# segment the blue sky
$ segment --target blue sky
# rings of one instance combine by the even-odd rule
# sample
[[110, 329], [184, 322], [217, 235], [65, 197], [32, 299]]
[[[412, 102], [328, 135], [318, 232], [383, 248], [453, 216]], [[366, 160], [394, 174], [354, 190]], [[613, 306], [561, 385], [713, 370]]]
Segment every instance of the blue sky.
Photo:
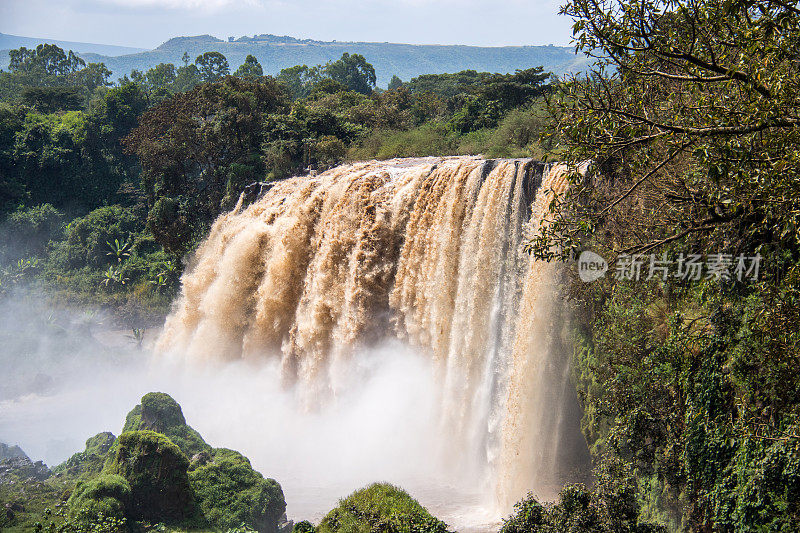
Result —
[[420, 44], [462, 44], [488, 46], [510, 45], [569, 44], [571, 21], [556, 14], [561, 0], [198, 0], [0, 0], [0, 32], [25, 36], [152, 48], [171, 37], [181, 35], [211, 34], [221, 38], [266, 33], [324, 40], [401, 42]]

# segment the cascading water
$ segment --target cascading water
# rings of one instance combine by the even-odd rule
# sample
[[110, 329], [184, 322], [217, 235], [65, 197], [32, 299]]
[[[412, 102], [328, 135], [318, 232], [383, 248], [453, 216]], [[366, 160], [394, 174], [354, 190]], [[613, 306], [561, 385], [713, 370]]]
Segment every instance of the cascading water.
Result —
[[566, 169], [526, 160], [483, 160], [471, 157], [396, 160], [348, 164], [315, 176], [296, 177], [279, 183], [253, 204], [219, 217], [183, 278], [183, 290], [158, 342], [158, 351], [182, 355], [194, 362], [279, 359], [283, 383], [297, 389], [310, 412], [335, 398], [347, 386], [350, 369], [359, 355], [388, 338], [395, 338], [433, 359], [439, 410], [440, 460], [455, 479], [483, 479], [503, 513], [530, 489], [548, 497], [565, 469], [565, 438], [577, 438], [574, 392], [570, 395], [566, 359], [561, 339], [562, 320], [553, 265], [531, 260], [521, 244], [541, 226], [551, 195], [566, 187]]

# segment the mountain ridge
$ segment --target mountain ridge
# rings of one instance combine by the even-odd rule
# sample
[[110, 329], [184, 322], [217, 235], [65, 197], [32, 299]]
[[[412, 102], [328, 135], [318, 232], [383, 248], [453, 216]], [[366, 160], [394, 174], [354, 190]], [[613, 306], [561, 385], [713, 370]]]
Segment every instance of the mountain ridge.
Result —
[[[244, 62], [247, 55], [254, 55], [262, 65], [265, 74], [276, 75], [281, 69], [301, 64], [314, 65], [336, 60], [344, 53], [361, 54], [375, 67], [379, 87], [385, 87], [395, 74], [405, 81], [423, 74], [437, 74], [470, 70], [507, 73], [540, 65], [558, 75], [583, 71], [588, 63], [586, 59], [575, 54], [572, 48], [550, 45], [484, 47], [467, 45], [411, 44], [381, 42], [333, 41], [320, 41], [267, 34], [224, 40], [208, 35], [172, 37], [154, 49], [119, 55], [112, 55], [89, 51], [84, 53], [71, 47], [87, 62], [102, 62], [112, 71], [114, 79], [128, 74], [134, 69], [144, 71], [162, 62], [180, 65], [185, 52], [192, 61], [205, 51], [216, 51], [225, 55], [233, 71]], [[0, 68], [8, 67], [7, 51], [0, 62]]]
[[30, 48], [34, 47], [39, 44], [55, 44], [60, 47], [66, 49], [70, 49], [79, 54], [94, 53], [112, 57], [115, 56], [142, 52], [148, 50], [144, 48], [73, 41], [45, 38], [20, 36], [2, 33], [0, 33], [0, 51], [4, 51], [3, 66], [7, 64], [6, 52], [11, 49], [16, 49], [24, 46]]

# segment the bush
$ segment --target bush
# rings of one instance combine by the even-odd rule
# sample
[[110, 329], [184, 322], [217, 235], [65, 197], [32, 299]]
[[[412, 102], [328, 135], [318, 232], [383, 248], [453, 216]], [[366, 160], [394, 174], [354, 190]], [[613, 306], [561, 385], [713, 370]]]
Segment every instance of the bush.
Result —
[[67, 502], [70, 518], [85, 521], [97, 519], [101, 517], [112, 518], [123, 518], [126, 513], [126, 508], [131, 499], [131, 487], [126, 479], [119, 475], [105, 474], [88, 481], [79, 481]]
[[309, 521], [304, 520], [297, 523], [293, 525], [292, 533], [315, 533], [316, 529]]
[[64, 231], [64, 214], [50, 204], [41, 204], [41, 205], [18, 210], [10, 214], [0, 230], [0, 239], [3, 243], [5, 249], [0, 249], [0, 257], [3, 262], [11, 262], [23, 257], [38, 256], [43, 254], [49, 241], [59, 239]]
[[206, 519], [213, 525], [223, 530], [238, 527], [243, 524], [260, 532], [277, 532], [279, 521], [284, 514], [286, 505], [283, 493], [279, 484], [272, 479], [266, 479], [258, 472], [253, 470], [248, 459], [237, 452], [226, 449], [214, 449], [211, 460], [193, 470], [189, 475], [191, 485], [196, 495], [200, 509]]
[[340, 501], [338, 506], [329, 512], [323, 519], [317, 529], [319, 533], [328, 532], [355, 533], [378, 531], [389, 533], [447, 533], [447, 525], [434, 517], [417, 501], [402, 489], [386, 483], [376, 483], [355, 492]]
[[111, 449], [103, 471], [104, 474], [117, 474], [125, 478], [130, 485], [131, 493], [127, 508], [130, 518], [134, 520], [149, 520], [155, 522], [180, 522], [195, 516], [196, 507], [187, 472], [189, 461], [176, 445], [163, 435], [150, 431], [132, 431], [123, 433]]
[[197, 431], [187, 425], [180, 406], [169, 394], [158, 392], [152, 392], [143, 396], [140, 403], [127, 415], [123, 430], [124, 432], [148, 430], [163, 434], [173, 443], [188, 457], [204, 451], [210, 451], [211, 447], [206, 443]]
[[580, 533], [663, 533], [667, 530], [661, 526], [644, 522], [639, 515], [639, 506], [633, 484], [614, 482], [601, 473], [600, 487], [593, 491], [581, 483], [565, 486], [561, 491], [557, 502], [543, 505], [531, 494], [516, 504], [512, 516], [504, 520], [499, 533], [528, 533], [532, 532], [551, 533], [571, 532]]
[[435, 156], [450, 155], [456, 151], [457, 136], [448, 131], [444, 124], [430, 123], [408, 131], [395, 131], [377, 130], [370, 134], [358, 147], [351, 149], [348, 155], [349, 159], [388, 159], [400, 157]]
[[86, 265], [99, 268], [116, 260], [106, 254], [110, 251], [108, 242], [112, 242], [116, 239], [122, 242], [126, 242], [140, 225], [140, 220], [132, 209], [116, 205], [100, 207], [92, 211], [85, 216], [73, 220], [67, 227], [66, 242], [61, 244], [61, 250], [56, 250], [53, 256], [61, 268], [74, 268]]

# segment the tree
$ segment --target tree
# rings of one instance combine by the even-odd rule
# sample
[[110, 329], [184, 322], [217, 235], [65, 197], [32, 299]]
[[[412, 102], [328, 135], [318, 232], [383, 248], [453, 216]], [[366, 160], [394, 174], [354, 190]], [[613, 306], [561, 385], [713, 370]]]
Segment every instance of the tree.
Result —
[[[63, 49], [53, 44], [40, 44], [34, 49], [29, 49], [22, 47], [16, 50], [10, 50], [8, 54], [10, 59], [9, 71], [13, 73], [29, 73], [51, 77], [66, 76], [76, 72], [85, 66], [85, 62], [72, 51], [65, 53]], [[41, 80], [44, 85], [45, 80]]]
[[[570, 0], [561, 11], [575, 19], [574, 32], [577, 45], [598, 60], [591, 77], [570, 79], [554, 104], [565, 157], [573, 161], [591, 160], [610, 186], [603, 189], [594, 179], [576, 179], [566, 196], [559, 201], [561, 214], [532, 248], [541, 255], [549, 255], [555, 242], [566, 255], [580, 248], [581, 242], [600, 231], [614, 233], [616, 251], [649, 252], [671, 242], [689, 239], [719, 243], [730, 250], [751, 251], [760, 243], [796, 247], [798, 240], [800, 197], [800, 82], [797, 59], [800, 48], [800, 12], [794, 4], [772, 0], [730, 1], [697, 0], [689, 3], [635, 0]], [[635, 209], [635, 205], [662, 206], [655, 222], [650, 213]], [[624, 218], [624, 225], [613, 227], [608, 222]]]
[[200, 72], [196, 65], [192, 64], [188, 64], [178, 68], [176, 72], [176, 77], [173, 86], [174, 92], [183, 92], [192, 89], [202, 81]]
[[229, 75], [230, 71], [228, 62], [224, 55], [218, 52], [213, 51], [206, 52], [196, 58], [195, 63], [198, 67], [201, 79], [205, 82], [213, 82], [218, 80], [225, 76]]
[[111, 85], [109, 79], [112, 73], [103, 63], [90, 63], [84, 68], [70, 75], [70, 84], [85, 88], [89, 94], [99, 87], [107, 87]]
[[320, 71], [320, 67], [309, 67], [306, 65], [297, 65], [286, 69], [282, 69], [276, 79], [287, 87], [292, 99], [298, 99], [309, 95], [312, 88], [321, 78]]
[[145, 75], [148, 85], [154, 90], [169, 88], [175, 81], [176, 77], [176, 69], [174, 65], [170, 63], [160, 63], [147, 71]]
[[388, 85], [388, 90], [395, 90], [400, 88], [403, 84], [402, 80], [396, 75], [393, 75]]
[[263, 76], [263, 71], [262, 67], [256, 58], [252, 55], [248, 55], [245, 60], [245, 61], [236, 71], [234, 75], [241, 78], [253, 78]]
[[589, 246], [611, 261], [617, 254], [645, 254], [643, 260], [672, 259], [678, 268], [683, 254], [705, 253], [707, 258], [763, 255], [765, 263], [757, 278], [738, 281], [730, 268], [731, 279], [686, 280], [672, 275], [635, 283], [609, 279], [593, 285], [576, 283], [571, 290], [584, 317], [578, 337], [585, 340], [575, 352], [580, 397], [586, 406], [584, 424], [596, 458], [615, 457], [632, 467], [642, 502], [659, 502], [656, 512], [670, 510], [676, 528], [698, 531], [797, 530], [800, 525], [800, 484], [793, 473], [800, 458], [798, 415], [800, 399], [798, 320], [800, 285], [800, 90], [800, 12], [796, 3], [770, 0], [730, 1], [569, 0], [562, 11], [573, 19], [576, 45], [597, 60], [590, 76], [567, 79], [551, 102], [555, 119], [550, 136], [560, 143], [559, 157], [572, 163], [590, 162], [584, 172], [572, 172], [568, 189], [549, 204], [548, 221], [530, 248], [540, 259], [566, 258]]
[[[147, 111], [141, 116], [138, 126], [123, 142], [127, 150], [139, 158], [150, 210], [149, 220], [154, 225], [162, 223], [179, 233], [186, 235], [190, 222], [199, 232], [223, 210], [232, 207], [243, 187], [266, 176], [264, 157], [261, 148], [265, 136], [263, 115], [285, 111], [287, 102], [283, 88], [271, 78], [245, 79], [227, 77], [217, 82], [199, 85], [190, 91], [176, 95]], [[173, 235], [158, 233], [156, 239], [171, 250], [178, 250], [181, 243], [173, 242]]]
[[354, 54], [344, 53], [340, 59], [334, 62], [328, 63], [322, 70], [324, 75], [340, 83], [349, 89], [364, 94], [371, 94], [376, 84], [376, 74], [373, 66], [367, 62], [365, 58], [359, 54]]

